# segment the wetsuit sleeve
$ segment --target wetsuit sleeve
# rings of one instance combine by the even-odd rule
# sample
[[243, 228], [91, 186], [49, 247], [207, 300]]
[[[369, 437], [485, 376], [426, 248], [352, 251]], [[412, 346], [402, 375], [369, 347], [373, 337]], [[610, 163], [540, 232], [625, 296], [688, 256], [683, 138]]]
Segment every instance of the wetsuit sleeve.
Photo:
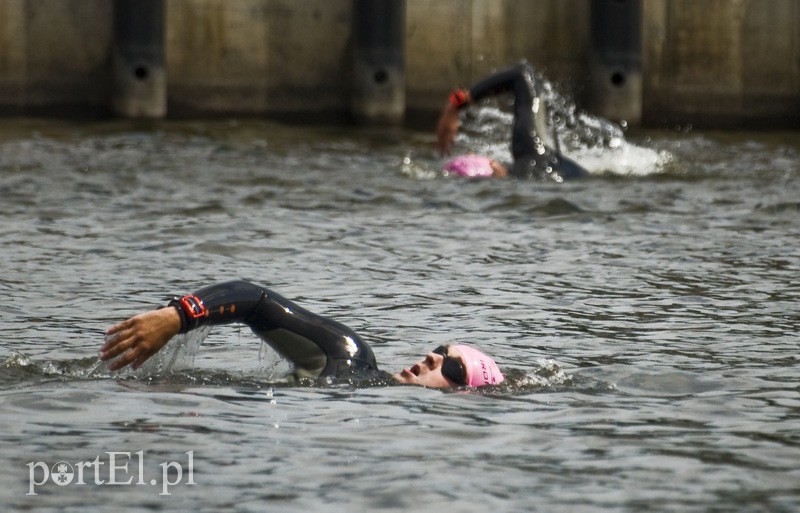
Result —
[[546, 112], [546, 106], [538, 91], [533, 69], [524, 63], [492, 75], [473, 85], [470, 89], [470, 95], [475, 102], [487, 97], [508, 92], [512, 93], [514, 98], [511, 150], [515, 162], [509, 173], [518, 176], [528, 176], [536, 169], [553, 169], [563, 178], [577, 178], [585, 176], [589, 173], [578, 164], [560, 153], [556, 134], [550, 125]]
[[341, 376], [363, 369], [378, 369], [371, 348], [351, 329], [340, 323], [317, 314], [312, 313], [268, 289], [244, 280], [238, 280], [212, 285], [198, 290], [191, 297], [202, 303], [202, 315], [192, 316], [179, 303], [177, 309], [182, 318], [182, 333], [199, 327], [233, 323], [242, 323], [248, 326], [261, 338], [295, 365], [298, 375], [310, 377], [325, 376]]
[[475, 102], [479, 101], [484, 98], [508, 92], [512, 92], [514, 99], [514, 115], [511, 150], [515, 160], [529, 156], [543, 153], [546, 127], [546, 120], [541, 119], [537, 130], [534, 108], [535, 90], [531, 71], [524, 63], [514, 67], [494, 74], [473, 85], [470, 89], [470, 94]]

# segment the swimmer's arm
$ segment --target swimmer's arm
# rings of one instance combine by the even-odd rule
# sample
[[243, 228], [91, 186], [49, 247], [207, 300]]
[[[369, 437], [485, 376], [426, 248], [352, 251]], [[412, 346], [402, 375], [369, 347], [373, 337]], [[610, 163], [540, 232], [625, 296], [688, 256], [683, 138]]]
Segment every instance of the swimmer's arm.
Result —
[[248, 282], [240, 280], [212, 285], [199, 290], [189, 297], [199, 300], [206, 308], [202, 316], [192, 318], [185, 310], [187, 306], [175, 301], [171, 302], [169, 307], [138, 314], [107, 329], [105, 333], [107, 339], [100, 350], [100, 359], [104, 361], [114, 360], [109, 364], [109, 370], [116, 371], [129, 365], [136, 369], [165, 346], [176, 334], [188, 332], [201, 326], [233, 323], [238, 322], [247, 323], [247, 317], [263, 299], [266, 290]]
[[244, 280], [237, 280], [206, 287], [195, 292], [194, 297], [202, 302], [206, 308], [203, 315], [193, 318], [187, 314], [184, 307], [181, 333], [198, 327], [238, 322], [246, 325], [260, 338], [295, 365], [297, 371], [305, 375], [338, 374], [340, 370], [335, 362], [346, 361], [355, 367], [360, 362], [373, 369], [377, 368], [372, 350], [353, 330], [338, 322], [307, 310], [271, 290]]
[[[448, 100], [441, 115], [437, 124], [437, 140], [436, 149], [442, 155], [446, 155], [450, 154], [451, 150], [460, 126], [459, 106]], [[473, 101], [469, 91], [463, 91], [466, 95], [462, 106], [471, 104]]]
[[329, 358], [343, 358], [348, 360], [363, 360], [373, 368], [377, 368], [371, 349], [352, 330], [337, 322], [312, 313], [269, 290], [244, 280], [237, 280], [208, 286], [178, 300], [173, 300], [168, 307], [139, 314], [106, 330], [106, 343], [101, 347], [100, 358], [104, 361], [112, 360], [109, 370], [118, 370], [130, 365], [136, 369], [161, 349], [176, 335], [204, 326], [239, 323], [249, 326], [255, 333], [298, 367], [318, 373], [325, 367]]
[[449, 155], [461, 124], [459, 113], [460, 109], [475, 103], [484, 98], [507, 92], [515, 92], [514, 87], [524, 81], [525, 65], [519, 65], [486, 77], [466, 90], [460, 91], [463, 100], [457, 104], [451, 97], [446, 104], [437, 124], [437, 140], [436, 149], [442, 155]]
[[524, 79], [525, 65], [519, 65], [514, 67], [495, 73], [472, 85], [469, 90], [469, 94], [473, 102], [477, 102], [485, 98], [508, 92], [513, 92], [515, 84]]

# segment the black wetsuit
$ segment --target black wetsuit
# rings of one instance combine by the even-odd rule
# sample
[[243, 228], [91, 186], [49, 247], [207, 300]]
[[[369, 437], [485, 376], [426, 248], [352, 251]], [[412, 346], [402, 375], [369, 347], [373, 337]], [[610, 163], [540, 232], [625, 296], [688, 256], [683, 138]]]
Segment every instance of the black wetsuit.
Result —
[[510, 176], [526, 178], [539, 178], [568, 179], [584, 177], [589, 173], [582, 167], [559, 152], [555, 135], [549, 130], [545, 103], [538, 91], [533, 69], [527, 64], [523, 63], [488, 77], [470, 87], [470, 93], [474, 102], [493, 95], [510, 92], [514, 95], [514, 116], [511, 148], [514, 162], [509, 169]]
[[201, 316], [192, 318], [176, 299], [169, 305], [176, 306], [181, 318], [182, 334], [198, 327], [234, 323], [242, 323], [248, 326], [261, 338], [295, 365], [297, 377], [347, 377], [359, 374], [363, 377], [377, 375], [378, 368], [372, 349], [353, 331], [342, 324], [322, 316], [312, 313], [268, 289], [243, 280], [236, 280], [217, 284], [202, 288], [192, 295], [203, 303], [204, 310]]

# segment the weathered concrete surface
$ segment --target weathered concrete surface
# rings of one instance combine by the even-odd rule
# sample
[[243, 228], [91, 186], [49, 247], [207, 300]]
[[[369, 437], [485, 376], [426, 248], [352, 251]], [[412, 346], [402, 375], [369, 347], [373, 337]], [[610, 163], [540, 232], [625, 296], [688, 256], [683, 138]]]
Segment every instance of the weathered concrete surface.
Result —
[[642, 39], [641, 35], [642, 7], [642, 0], [594, 0], [591, 5], [591, 40], [589, 45], [588, 72], [588, 86], [584, 97], [587, 108], [604, 117], [622, 119], [633, 125], [639, 125], [641, 121], [642, 93]]
[[351, 112], [355, 120], [361, 123], [382, 124], [399, 124], [403, 122], [405, 114], [405, 27], [406, 23], [405, 0], [353, 0], [352, 56], [353, 68], [351, 87]]
[[[165, 43], [167, 115], [175, 117], [202, 115], [263, 115], [287, 117], [347, 117], [352, 104], [353, 79], [352, 0], [166, 0]], [[647, 125], [691, 123], [697, 126], [800, 126], [800, 3], [795, 0], [642, 0], [641, 94], [641, 116]], [[444, 103], [447, 91], [457, 85], [466, 85], [490, 71], [526, 59], [580, 101], [592, 97], [591, 0], [407, 0], [405, 35], [405, 97], [407, 112], [431, 116]], [[113, 2], [106, 0], [0, 0], [0, 114], [95, 114], [111, 112], [115, 91], [113, 75]]]
[[646, 36], [643, 106], [646, 124], [657, 125], [665, 122], [688, 123], [704, 126], [725, 126], [743, 124], [773, 126], [800, 126], [800, 3], [795, 0], [648, 0], [644, 15], [644, 32]]
[[169, 71], [169, 108], [172, 115], [194, 114], [208, 111], [246, 114], [310, 112], [340, 112], [348, 110], [351, 67], [349, 45], [352, 9], [350, 0], [195, 0], [189, 1], [173, 0], [168, 3], [167, 59]]
[[493, 70], [504, 67], [524, 59], [546, 73], [549, 78], [567, 87], [583, 81], [585, 57], [589, 35], [589, 0], [531, 1], [509, 0], [410, 0], [408, 7], [407, 34], [407, 105], [410, 110], [440, 109], [446, 93], [456, 85], [466, 86]]
[[100, 0], [65, 1], [59, 0], [1, 0], [0, 5], [0, 109], [18, 113], [49, 113], [54, 109], [60, 112], [79, 113], [95, 112], [106, 108], [109, 99], [111, 26], [111, 2]]
[[13, 112], [22, 110], [26, 103], [25, 98], [25, 87], [26, 73], [25, 52], [26, 30], [24, 11], [24, 0], [8, 0], [0, 2], [0, 104], [4, 105], [7, 110]]
[[167, 115], [167, 104], [164, 35], [165, 10], [163, 0], [114, 0], [114, 21], [112, 55], [112, 104], [113, 112], [121, 117], [161, 119]]

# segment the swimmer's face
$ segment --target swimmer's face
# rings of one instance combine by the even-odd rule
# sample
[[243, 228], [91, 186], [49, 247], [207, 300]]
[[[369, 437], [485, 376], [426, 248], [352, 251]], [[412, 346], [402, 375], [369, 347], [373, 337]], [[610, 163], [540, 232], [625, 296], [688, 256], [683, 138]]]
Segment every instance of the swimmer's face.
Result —
[[508, 173], [507, 168], [502, 164], [495, 160], [490, 161], [490, 166], [493, 172], [491, 176], [498, 177], [507, 177]]
[[442, 369], [446, 360], [452, 361], [447, 365], [452, 368], [460, 364], [462, 371], [465, 367], [463, 357], [457, 349], [450, 346], [443, 346], [428, 353], [422, 360], [410, 367], [394, 374], [394, 378], [400, 383], [418, 385], [433, 388], [447, 388], [461, 385], [442, 374]]

